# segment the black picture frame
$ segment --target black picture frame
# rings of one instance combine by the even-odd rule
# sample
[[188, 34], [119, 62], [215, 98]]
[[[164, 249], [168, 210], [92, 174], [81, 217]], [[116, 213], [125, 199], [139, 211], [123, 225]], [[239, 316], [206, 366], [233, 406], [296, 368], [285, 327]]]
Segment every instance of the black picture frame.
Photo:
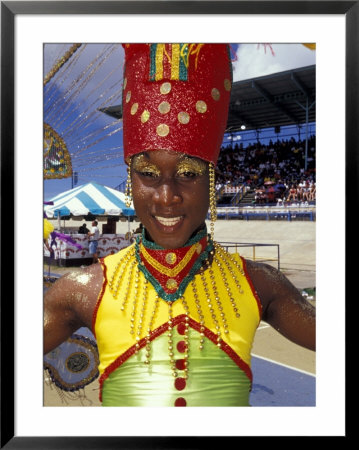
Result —
[[[1, 218], [9, 217], [14, 210], [14, 121], [15, 107], [14, 102], [15, 16], [19, 14], [179, 14], [300, 14], [328, 14], [345, 15], [346, 29], [346, 141], [346, 220], [345, 231], [347, 235], [354, 234], [354, 221], [349, 220], [350, 204], [357, 204], [358, 184], [358, 160], [359, 136], [358, 131], [359, 119], [358, 115], [359, 97], [358, 81], [359, 73], [359, 1], [165, 1], [3, 1], [1, 8]], [[28, 437], [15, 435], [14, 352], [14, 263], [14, 230], [8, 227], [1, 220], [1, 426], [1, 436], [0, 447], [7, 449], [75, 449], [86, 448], [90, 449], [135, 448], [187, 448], [192, 449], [207, 446], [226, 445], [226, 437], [188, 437], [184, 436], [172, 437], [163, 436], [149, 437], [89, 437], [85, 436], [69, 437]], [[346, 290], [350, 292], [350, 278], [346, 275]], [[349, 264], [348, 251], [345, 262]]]

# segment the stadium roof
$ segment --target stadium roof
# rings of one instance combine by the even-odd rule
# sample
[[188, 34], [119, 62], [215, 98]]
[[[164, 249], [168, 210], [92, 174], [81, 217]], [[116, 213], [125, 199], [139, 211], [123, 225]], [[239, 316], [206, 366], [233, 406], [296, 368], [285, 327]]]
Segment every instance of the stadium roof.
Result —
[[[260, 77], [240, 81], [233, 83], [230, 102], [229, 115], [226, 129], [226, 133], [241, 131], [241, 127], [245, 125], [247, 131], [279, 126], [296, 125], [315, 122], [316, 116], [315, 100], [316, 96], [316, 72], [315, 65], [313, 65]], [[116, 105], [99, 110], [118, 119], [122, 118], [122, 105]]]
[[[315, 108], [316, 90], [316, 78], [315, 65], [259, 77], [235, 82], [232, 88], [228, 120], [226, 132], [233, 132], [241, 130], [241, 126], [245, 125], [247, 130], [253, 130], [271, 127], [301, 124], [305, 124], [307, 119], [309, 123], [315, 122], [316, 116]], [[306, 118], [306, 110], [308, 110], [308, 118]]]

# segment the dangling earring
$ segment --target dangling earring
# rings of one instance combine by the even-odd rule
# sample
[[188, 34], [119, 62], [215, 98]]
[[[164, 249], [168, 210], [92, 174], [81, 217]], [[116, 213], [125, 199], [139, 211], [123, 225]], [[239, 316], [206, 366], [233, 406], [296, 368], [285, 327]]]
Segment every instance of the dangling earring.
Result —
[[214, 239], [214, 222], [216, 221], [217, 217], [216, 199], [215, 182], [215, 172], [214, 165], [213, 163], [209, 163], [209, 188], [210, 210], [210, 232], [212, 240]]
[[132, 157], [129, 162], [129, 164], [127, 168], [127, 179], [125, 191], [125, 203], [128, 208], [131, 206], [132, 198], [132, 191], [131, 172], [131, 167]]

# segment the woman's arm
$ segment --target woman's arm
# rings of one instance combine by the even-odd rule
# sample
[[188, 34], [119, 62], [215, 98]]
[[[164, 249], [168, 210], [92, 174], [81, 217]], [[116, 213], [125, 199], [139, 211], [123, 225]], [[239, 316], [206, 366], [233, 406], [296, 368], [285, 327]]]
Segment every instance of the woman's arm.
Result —
[[103, 280], [102, 269], [99, 263], [81, 271], [68, 273], [55, 282], [46, 292], [44, 298], [44, 354], [48, 353], [66, 340], [74, 332], [81, 327], [88, 327], [91, 331], [93, 313], [102, 284]]
[[303, 297], [295, 286], [279, 271], [269, 265], [247, 261], [247, 269], [256, 290], [261, 300], [263, 311], [262, 319], [269, 324], [285, 337], [295, 343], [311, 350], [315, 350], [316, 343], [315, 320], [315, 308]]

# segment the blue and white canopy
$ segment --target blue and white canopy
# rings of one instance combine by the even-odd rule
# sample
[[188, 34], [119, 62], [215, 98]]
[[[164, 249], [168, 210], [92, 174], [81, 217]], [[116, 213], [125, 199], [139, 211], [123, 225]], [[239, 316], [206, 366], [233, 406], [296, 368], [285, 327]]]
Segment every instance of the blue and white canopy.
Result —
[[133, 207], [128, 208], [125, 203], [125, 194], [115, 189], [91, 182], [59, 194], [50, 200], [53, 204], [44, 207], [47, 218], [56, 218], [68, 216], [85, 216], [89, 214], [96, 216], [106, 215], [107, 216], [132, 216], [136, 214]]

